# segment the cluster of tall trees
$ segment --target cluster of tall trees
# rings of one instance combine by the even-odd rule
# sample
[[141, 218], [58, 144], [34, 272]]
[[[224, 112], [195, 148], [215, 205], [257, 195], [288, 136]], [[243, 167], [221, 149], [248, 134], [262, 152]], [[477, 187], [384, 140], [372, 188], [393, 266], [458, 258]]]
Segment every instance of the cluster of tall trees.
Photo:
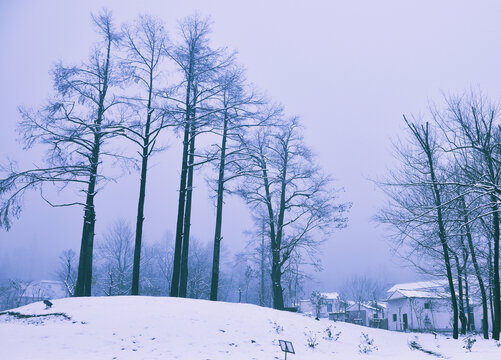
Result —
[[[97, 250], [98, 258], [109, 267], [99, 274], [107, 274], [107, 289], [100, 289], [109, 294], [140, 294], [146, 286], [142, 273], [146, 258], [143, 242], [148, 165], [152, 155], [167, 150], [160, 144], [164, 134], [178, 134], [183, 140], [176, 225], [169, 290], [171, 296], [189, 297], [190, 247], [194, 179], [204, 165], [213, 166], [215, 175], [210, 183], [216, 200], [216, 215], [210, 271], [210, 300], [219, 299], [221, 251], [224, 198], [230, 194], [239, 196], [247, 202], [259, 229], [260, 246], [261, 298], [264, 305], [265, 283], [271, 285], [274, 308], [284, 309], [284, 275], [289, 285], [304, 276], [300, 268], [307, 263], [317, 264], [318, 247], [332, 229], [346, 227], [345, 213], [351, 205], [339, 202], [330, 178], [322, 173], [301, 136], [301, 128], [297, 119], [287, 117], [283, 109], [256, 92], [246, 80], [243, 68], [237, 63], [235, 54], [225, 48], [214, 48], [210, 41], [210, 20], [194, 15], [180, 21], [174, 41], [169, 37], [162, 21], [149, 16], [140, 16], [135, 22], [116, 27], [109, 12], [104, 11], [92, 18], [99, 37], [87, 61], [79, 65], [56, 64], [52, 72], [55, 92], [47, 105], [37, 110], [20, 107], [21, 119], [19, 131], [27, 149], [40, 145], [46, 148], [45, 160], [32, 169], [20, 170], [12, 163], [5, 167], [6, 173], [0, 184], [0, 226], [10, 229], [12, 219], [19, 216], [26, 191], [37, 189], [44, 200], [53, 207], [82, 206], [84, 213], [75, 287], [70, 291], [76, 296], [88, 296], [92, 294], [96, 213], [95, 198], [112, 177], [108, 163], [118, 161], [127, 166], [134, 164], [139, 168], [137, 213], [133, 247], [121, 240], [130, 236], [122, 223]], [[137, 150], [134, 154], [116, 151], [118, 143]], [[59, 202], [47, 195], [47, 188], [56, 186]], [[201, 138], [212, 147], [201, 149], [196, 148]], [[73, 254], [66, 253], [67, 267]], [[63, 195], [75, 195], [80, 195], [70, 200]]]
[[501, 114], [499, 104], [491, 100], [479, 91], [470, 90], [462, 94], [446, 97], [443, 107], [431, 106], [428, 119], [409, 118], [404, 116], [408, 136], [396, 144], [395, 149], [399, 165], [380, 185], [389, 196], [388, 205], [379, 212], [378, 220], [391, 226], [394, 231], [394, 250], [423, 272], [446, 280], [453, 317], [453, 337], [458, 339], [458, 332], [464, 333], [471, 328], [473, 299], [480, 299], [483, 312], [483, 336], [489, 338], [489, 318], [493, 338], [499, 341], [501, 321], [499, 258], [500, 224], [499, 206], [501, 197], [500, 177], [501, 173]]

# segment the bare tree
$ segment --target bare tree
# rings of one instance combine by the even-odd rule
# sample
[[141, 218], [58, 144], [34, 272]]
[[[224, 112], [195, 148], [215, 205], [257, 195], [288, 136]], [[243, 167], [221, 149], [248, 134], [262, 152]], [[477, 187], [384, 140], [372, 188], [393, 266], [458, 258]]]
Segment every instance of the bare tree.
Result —
[[212, 183], [216, 198], [216, 216], [214, 236], [214, 243], [211, 284], [211, 300], [218, 300], [218, 294], [220, 259], [220, 251], [222, 236], [222, 226], [224, 199], [225, 191], [227, 191], [227, 183], [245, 174], [245, 169], [241, 169], [239, 162], [246, 152], [241, 139], [248, 128], [263, 125], [270, 122], [273, 112], [269, 112], [265, 115], [259, 111], [259, 106], [264, 104], [264, 100], [258, 96], [246, 85], [243, 70], [236, 66], [222, 74], [218, 80], [222, 85], [221, 91], [215, 98], [215, 119], [212, 128], [212, 132], [220, 136], [220, 144], [215, 144], [216, 152], [208, 155], [208, 158], [217, 158], [213, 163], [217, 170], [217, 181]]
[[141, 162], [139, 192], [137, 214], [133, 273], [132, 280], [131, 295], [139, 295], [139, 287], [142, 239], [143, 235], [144, 212], [148, 163], [150, 157], [155, 150], [161, 150], [156, 146], [158, 137], [163, 129], [169, 124], [166, 120], [165, 100], [159, 97], [160, 90], [166, 86], [162, 81], [162, 65], [167, 55], [168, 41], [166, 32], [161, 21], [148, 16], [140, 16], [133, 25], [123, 26], [123, 45], [126, 51], [125, 57], [122, 61], [130, 72], [131, 79], [137, 84], [137, 94], [128, 97], [128, 102], [134, 115], [129, 125], [123, 128], [123, 135], [140, 148], [139, 154]]
[[0, 286], [0, 309], [9, 309], [18, 307], [24, 305], [22, 299], [26, 297], [26, 293], [32, 282], [27, 281], [23, 281], [15, 279], [9, 279], [6, 283]]
[[[115, 65], [114, 54], [120, 37], [114, 30], [111, 14], [106, 11], [92, 18], [101, 38], [87, 62], [79, 66], [65, 66], [58, 63], [52, 72], [54, 86], [56, 93], [48, 105], [36, 112], [20, 107], [22, 119], [19, 129], [28, 149], [38, 144], [48, 147], [45, 163], [27, 171], [17, 171], [14, 165], [9, 166], [7, 177], [0, 181], [0, 193], [3, 197], [0, 212], [0, 225], [9, 229], [11, 216], [18, 216], [21, 210], [22, 199], [25, 192], [30, 189], [38, 189], [41, 195], [51, 206], [58, 207], [81, 205], [84, 209], [84, 218], [80, 250], [78, 273], [75, 296], [91, 296], [92, 260], [96, 214], [94, 200], [104, 176], [99, 170], [103, 156], [110, 156], [115, 160], [119, 159], [119, 155], [107, 150], [105, 146], [109, 139], [118, 135], [117, 127], [123, 120], [114, 107], [120, 102], [111, 89], [120, 82], [121, 74]], [[64, 188], [70, 184], [76, 185], [85, 196], [85, 200], [76, 200], [57, 204], [44, 197], [43, 185], [47, 184], [58, 185], [59, 189]]]
[[410, 135], [408, 149], [401, 144], [396, 149], [401, 161], [402, 167], [399, 171], [391, 174], [391, 179], [381, 185], [390, 198], [390, 202], [386, 208], [381, 211], [378, 218], [380, 222], [392, 225], [396, 231], [396, 249], [403, 248], [407, 254], [406, 259], [422, 270], [430, 272], [430, 264], [423, 266], [413, 261], [424, 261], [417, 254], [426, 254], [426, 259], [435, 261], [438, 268], [438, 273], [443, 276], [444, 270], [448, 282], [453, 312], [453, 338], [458, 339], [458, 306], [455, 289], [450, 254], [450, 234], [447, 230], [450, 216], [443, 204], [449, 203], [445, 187], [440, 184], [445, 181], [439, 162], [439, 148], [436, 135], [432, 131], [428, 122], [421, 124], [409, 122], [404, 116]]
[[118, 219], [108, 231], [101, 241], [97, 242], [97, 260], [99, 271], [98, 281], [102, 290], [107, 296], [120, 295], [125, 295], [130, 293], [130, 288], [133, 262], [132, 262], [134, 234], [132, 229], [128, 223], [122, 219]]
[[283, 273], [294, 254], [303, 251], [312, 263], [317, 263], [316, 253], [324, 239], [322, 233], [334, 228], [344, 228], [347, 220], [344, 216], [350, 204], [336, 202], [336, 191], [332, 189], [329, 177], [322, 175], [319, 169], [312, 164], [313, 158], [310, 150], [306, 147], [300, 134], [300, 128], [295, 118], [278, 128], [274, 133], [270, 128], [257, 131], [254, 137], [245, 144], [250, 161], [244, 165], [249, 171], [238, 191], [253, 210], [266, 215], [266, 220], [269, 233], [271, 254], [271, 274], [274, 304], [275, 309], [284, 309], [284, 302], [282, 280]]
[[141, 258], [142, 266], [141, 277], [142, 291], [145, 295], [164, 296], [168, 296], [170, 292], [170, 288], [172, 272], [173, 254], [173, 244], [170, 237], [166, 236], [163, 240], [149, 245], [143, 245], [144, 254]]
[[209, 44], [210, 24], [209, 19], [202, 19], [195, 15], [186, 18], [180, 22], [180, 27], [181, 42], [170, 50], [168, 54], [177, 65], [182, 76], [182, 80], [177, 90], [184, 93], [183, 99], [178, 99], [173, 95], [164, 95], [178, 104], [177, 112], [180, 116], [179, 124], [183, 129], [183, 145], [177, 221], [173, 271], [171, 290], [171, 296], [177, 296], [186, 297], [187, 292], [188, 272], [189, 243], [191, 220], [191, 207], [193, 187], [193, 174], [195, 166], [195, 144], [196, 136], [203, 132], [203, 128], [206, 123], [210, 122], [213, 111], [208, 104], [211, 98], [220, 91], [222, 85], [216, 81], [219, 73], [232, 63], [233, 55], [226, 55], [225, 49], [212, 49]]
[[59, 265], [56, 271], [56, 278], [62, 282], [63, 282], [67, 293], [70, 296], [74, 296], [75, 289], [77, 276], [77, 257], [75, 252], [71, 249], [66, 249], [68, 250], [63, 251], [59, 257]]
[[361, 304], [374, 303], [377, 309], [377, 303], [383, 299], [385, 292], [384, 285], [379, 281], [367, 275], [356, 275], [345, 281], [341, 287], [341, 291], [343, 299], [355, 301], [358, 306], [358, 311], [361, 311]]
[[490, 242], [492, 242], [492, 269], [493, 309], [494, 315], [492, 333], [494, 339], [499, 340], [501, 328], [501, 296], [499, 267], [500, 245], [500, 227], [499, 204], [501, 197], [500, 183], [501, 175], [501, 132], [498, 124], [501, 112], [498, 104], [491, 101], [480, 93], [471, 91], [461, 96], [455, 96], [447, 98], [447, 108], [445, 112], [435, 111], [434, 115], [447, 141], [448, 149], [455, 157], [456, 166], [460, 169], [462, 177], [457, 183], [466, 192], [475, 194], [484, 198], [481, 208], [480, 216], [490, 221]]
[[211, 249], [209, 244], [202, 244], [197, 240], [194, 237], [190, 247], [189, 260], [190, 272], [188, 277], [187, 292], [188, 297], [200, 299], [208, 299], [210, 294], [210, 272], [207, 270], [210, 269], [211, 253]]

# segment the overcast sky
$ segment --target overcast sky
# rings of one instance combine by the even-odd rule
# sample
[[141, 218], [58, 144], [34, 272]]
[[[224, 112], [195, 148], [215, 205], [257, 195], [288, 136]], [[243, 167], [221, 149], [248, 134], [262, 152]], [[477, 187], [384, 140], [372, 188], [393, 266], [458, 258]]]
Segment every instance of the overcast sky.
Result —
[[[212, 42], [218, 46], [227, 46], [239, 52], [239, 60], [247, 69], [249, 80], [285, 106], [288, 113], [300, 115], [304, 125], [307, 142], [314, 150], [322, 167], [337, 179], [337, 185], [345, 188], [344, 199], [354, 202], [348, 228], [335, 234], [325, 245], [323, 253], [324, 272], [316, 275], [320, 287], [328, 291], [335, 290], [345, 278], [355, 274], [375, 273], [391, 281], [414, 280], [417, 276], [391, 258], [384, 230], [369, 219], [386, 200], [368, 179], [382, 176], [392, 164], [391, 140], [402, 134], [402, 113], [425, 114], [429, 102], [440, 102], [442, 93], [455, 93], [471, 86], [480, 87], [494, 99], [501, 98], [501, 1], [371, 1], [129, 1], [0, 1], [0, 155], [2, 160], [8, 156], [28, 166], [40, 157], [35, 153], [22, 153], [14, 128], [19, 120], [17, 105], [39, 107], [50, 95], [52, 89], [48, 72], [55, 61], [62, 60], [68, 64], [86, 60], [95, 37], [90, 20], [90, 13], [99, 11], [103, 5], [112, 11], [117, 22], [132, 21], [139, 13], [150, 13], [166, 21], [167, 28], [174, 34], [176, 20], [197, 11], [214, 19]], [[10, 232], [0, 231], [0, 277], [51, 278], [57, 257], [66, 247], [78, 250], [83, 213], [80, 208], [51, 209], [34, 194], [27, 197], [23, 213]], [[145, 235], [147, 241], [156, 241], [175, 228], [177, 201], [176, 189], [180, 164], [180, 139], [171, 136], [169, 150], [153, 158], [149, 177], [146, 210]], [[134, 173], [107, 187], [97, 198], [97, 237], [118, 218], [123, 217], [134, 223], [137, 200], [138, 174]], [[225, 245], [233, 252], [242, 250], [245, 243], [244, 231], [252, 226], [246, 208], [239, 200], [228, 200], [223, 220]], [[203, 179], [198, 179], [194, 196], [193, 234], [203, 242], [211, 241], [213, 235], [214, 209], [207, 196]]]

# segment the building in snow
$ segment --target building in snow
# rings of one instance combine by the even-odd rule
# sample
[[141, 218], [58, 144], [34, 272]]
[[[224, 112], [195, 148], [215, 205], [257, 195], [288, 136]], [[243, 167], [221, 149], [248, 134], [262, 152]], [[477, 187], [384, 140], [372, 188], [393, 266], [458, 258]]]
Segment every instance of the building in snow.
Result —
[[[352, 301], [346, 301], [341, 299], [338, 293], [333, 292], [329, 293], [321, 293], [323, 300], [320, 306], [319, 318], [329, 318], [330, 320], [348, 322], [361, 325], [387, 329], [386, 310], [386, 304], [372, 302], [359, 304]], [[313, 316], [317, 316], [315, 306], [310, 299], [307, 300], [301, 300], [299, 306], [299, 312]]]
[[[321, 293], [324, 299], [321, 304], [320, 309], [319, 318], [330, 318], [330, 314], [333, 313], [344, 312], [345, 306], [345, 302], [339, 298], [339, 294], [335, 292], [329, 293]], [[300, 300], [299, 307], [299, 312], [310, 315], [315, 316], [315, 310], [312, 302], [309, 298], [308, 300]]]
[[388, 325], [386, 315], [386, 304], [382, 302], [378, 303], [373, 302], [367, 303], [360, 303], [352, 303], [347, 307], [346, 312], [346, 322], [348, 322], [360, 325], [386, 329], [388, 328]]
[[[450, 301], [449, 287], [446, 281], [422, 281], [402, 284], [397, 284], [388, 290], [387, 309], [389, 330], [402, 331], [452, 331], [452, 312]], [[474, 325], [476, 330], [481, 331], [482, 313], [481, 307], [474, 301], [470, 301], [470, 307]]]

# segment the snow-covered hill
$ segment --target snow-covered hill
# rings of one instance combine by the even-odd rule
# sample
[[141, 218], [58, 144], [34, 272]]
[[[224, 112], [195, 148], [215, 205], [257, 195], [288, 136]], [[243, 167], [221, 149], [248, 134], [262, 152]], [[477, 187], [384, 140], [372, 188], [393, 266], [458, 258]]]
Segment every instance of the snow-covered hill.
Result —
[[[0, 359], [38, 359], [42, 360], [71, 359], [167, 359], [188, 359], [192, 360], [221, 359], [284, 359], [277, 340], [282, 339], [292, 341], [296, 351], [296, 355], [288, 354], [288, 360], [343, 359], [431, 359], [436, 357], [419, 350], [411, 350], [409, 343], [414, 342], [423, 348], [451, 359], [501, 359], [501, 347], [497, 347], [494, 341], [485, 341], [477, 337], [471, 353], [467, 354], [463, 348], [464, 343], [440, 336], [436, 340], [433, 335], [398, 333], [325, 320], [317, 321], [304, 315], [277, 311], [252, 305], [173, 298], [143, 297], [93, 297], [55, 300], [52, 308], [48, 309], [40, 302], [12, 310], [15, 314], [0, 315]], [[366, 333], [378, 348], [367, 354], [359, 353], [362, 333]], [[56, 315], [20, 318], [19, 314], [28, 315]], [[326, 330], [330, 325], [332, 335], [330, 339]], [[311, 348], [308, 342], [319, 343]]]

